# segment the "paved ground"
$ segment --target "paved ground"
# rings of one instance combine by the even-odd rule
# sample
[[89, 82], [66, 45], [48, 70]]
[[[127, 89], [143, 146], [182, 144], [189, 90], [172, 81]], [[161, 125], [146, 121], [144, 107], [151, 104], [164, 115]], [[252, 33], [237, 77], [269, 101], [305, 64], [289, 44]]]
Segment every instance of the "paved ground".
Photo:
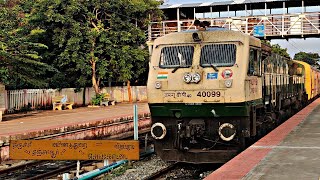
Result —
[[244, 178], [250, 180], [261, 179], [272, 180], [276, 179], [287, 180], [299, 179], [304, 180], [316, 180], [320, 179], [320, 105], [307, 117], [307, 119], [301, 124], [284, 139], [278, 146], [274, 147], [272, 151]]
[[[30, 112], [23, 114], [5, 115], [3, 120], [0, 124], [0, 137], [22, 133], [31, 132], [35, 130], [55, 128], [58, 127], [64, 127], [70, 125], [82, 123], [87, 122], [92, 122], [112, 118], [131, 116], [133, 115], [133, 104], [118, 104], [113, 106], [94, 108], [77, 108], [72, 110], [54, 111], [46, 110], [48, 111]], [[138, 113], [149, 113], [149, 109], [147, 103], [138, 103]]]
[[217, 180], [224, 179], [239, 179], [254, 180], [258, 179], [269, 180], [273, 180], [277, 179], [284, 180], [320, 180], [320, 101], [320, 97], [305, 108], [289, 119], [284, 123], [261, 139], [224, 165], [207, 177], [206, 179], [211, 179]]

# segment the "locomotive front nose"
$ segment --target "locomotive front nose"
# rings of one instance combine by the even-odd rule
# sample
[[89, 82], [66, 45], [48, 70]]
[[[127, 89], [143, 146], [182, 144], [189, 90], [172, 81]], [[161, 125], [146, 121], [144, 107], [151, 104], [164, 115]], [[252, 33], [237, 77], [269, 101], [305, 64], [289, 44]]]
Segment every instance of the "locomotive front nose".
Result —
[[160, 140], [164, 138], [166, 134], [166, 128], [163, 124], [158, 122], [158, 123], [153, 124], [151, 128], [151, 134], [154, 139]]

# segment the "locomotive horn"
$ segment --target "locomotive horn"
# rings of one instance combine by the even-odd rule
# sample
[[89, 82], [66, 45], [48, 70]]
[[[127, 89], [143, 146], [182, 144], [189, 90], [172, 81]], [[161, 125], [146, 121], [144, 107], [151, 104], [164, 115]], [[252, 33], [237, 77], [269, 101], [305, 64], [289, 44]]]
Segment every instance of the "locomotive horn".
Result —
[[192, 37], [195, 42], [198, 42], [202, 40], [199, 38], [198, 32], [197, 34], [196, 32], [192, 34]]

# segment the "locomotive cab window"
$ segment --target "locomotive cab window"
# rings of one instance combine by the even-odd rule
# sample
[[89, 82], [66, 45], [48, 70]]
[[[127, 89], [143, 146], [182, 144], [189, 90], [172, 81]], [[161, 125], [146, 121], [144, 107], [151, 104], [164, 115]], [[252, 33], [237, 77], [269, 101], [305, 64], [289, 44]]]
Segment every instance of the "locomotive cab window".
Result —
[[251, 76], [261, 76], [261, 52], [256, 49], [251, 48], [249, 52], [249, 60], [248, 75]]
[[236, 58], [236, 45], [234, 44], [210, 44], [202, 47], [201, 52], [200, 63], [202, 67], [209, 67], [213, 65], [219, 67], [225, 67], [232, 66], [235, 64]]
[[160, 63], [159, 63], [161, 68], [166, 68], [185, 67], [189, 67], [192, 65], [192, 61], [194, 52], [194, 47], [192, 46], [171, 46], [169, 47], [163, 47], [161, 51], [160, 58]]

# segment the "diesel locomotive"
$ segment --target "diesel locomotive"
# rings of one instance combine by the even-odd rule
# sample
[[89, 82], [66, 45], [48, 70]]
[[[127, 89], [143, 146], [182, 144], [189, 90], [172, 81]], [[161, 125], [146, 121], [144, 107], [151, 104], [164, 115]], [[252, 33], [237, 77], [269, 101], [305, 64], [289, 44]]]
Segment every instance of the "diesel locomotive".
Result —
[[224, 163], [246, 148], [247, 143], [255, 140], [267, 133], [306, 105], [320, 93], [319, 71], [304, 62], [292, 60], [272, 53], [270, 47], [261, 43], [259, 39], [239, 32], [226, 30], [221, 28], [208, 28], [204, 30], [190, 30], [183, 32], [168, 34], [155, 40], [153, 44], [147, 87], [148, 100], [152, 121], [151, 133], [155, 141], [155, 149], [157, 153], [163, 160], [170, 161], [194, 163]]

